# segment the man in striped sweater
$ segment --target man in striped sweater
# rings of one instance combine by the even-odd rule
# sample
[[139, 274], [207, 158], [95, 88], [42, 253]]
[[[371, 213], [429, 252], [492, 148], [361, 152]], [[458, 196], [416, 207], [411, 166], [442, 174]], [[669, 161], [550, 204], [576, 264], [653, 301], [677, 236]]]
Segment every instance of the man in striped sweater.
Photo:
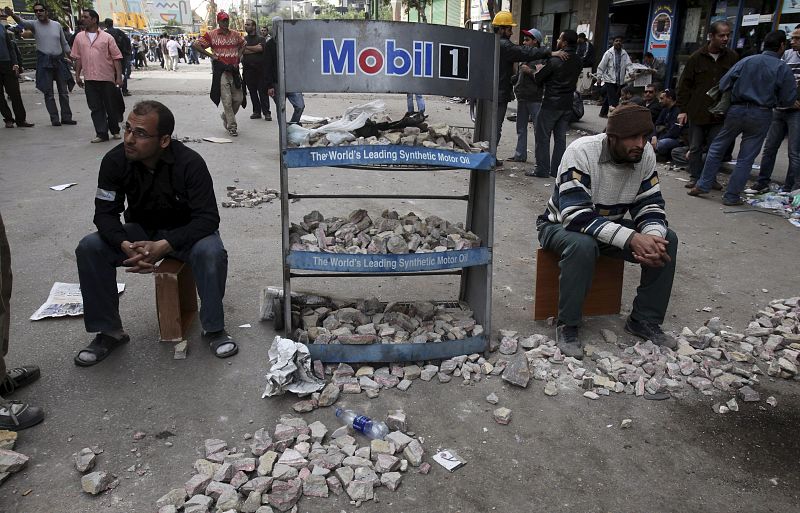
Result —
[[[609, 115], [606, 133], [577, 139], [567, 148], [558, 171], [557, 182], [546, 210], [537, 220], [538, 238], [542, 247], [560, 255], [560, 267], [557, 344], [564, 355], [582, 359], [583, 349], [578, 333], [584, 299], [591, 285], [596, 261], [600, 254], [622, 258], [642, 266], [641, 280], [625, 330], [636, 336], [673, 349], [677, 346], [676, 341], [661, 330], [672, 289], [678, 240], [676, 234], [668, 228], [656, 167], [655, 153], [648, 141], [654, 129], [649, 109], [636, 105], [624, 105]], [[632, 219], [622, 219], [629, 211]]]

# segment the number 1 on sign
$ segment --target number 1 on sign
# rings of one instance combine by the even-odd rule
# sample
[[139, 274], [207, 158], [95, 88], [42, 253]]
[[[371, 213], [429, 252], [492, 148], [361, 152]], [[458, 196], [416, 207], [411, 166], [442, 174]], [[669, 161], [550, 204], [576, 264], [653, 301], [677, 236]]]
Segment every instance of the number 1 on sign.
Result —
[[459, 52], [459, 48], [453, 48], [449, 53], [452, 58], [452, 76], [459, 76], [458, 56]]

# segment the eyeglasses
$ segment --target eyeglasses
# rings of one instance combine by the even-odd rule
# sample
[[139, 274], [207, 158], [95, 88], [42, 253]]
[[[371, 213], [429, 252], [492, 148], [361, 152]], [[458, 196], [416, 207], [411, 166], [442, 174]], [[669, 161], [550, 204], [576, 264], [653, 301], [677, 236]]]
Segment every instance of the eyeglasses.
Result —
[[157, 135], [148, 134], [145, 130], [140, 128], [134, 129], [128, 124], [126, 123], [124, 130], [126, 135], [132, 135], [134, 139], [145, 139], [157, 137], [159, 136]]
[[43, 9], [35, 9], [32, 11], [37, 12], [44, 12], [47, 10]]

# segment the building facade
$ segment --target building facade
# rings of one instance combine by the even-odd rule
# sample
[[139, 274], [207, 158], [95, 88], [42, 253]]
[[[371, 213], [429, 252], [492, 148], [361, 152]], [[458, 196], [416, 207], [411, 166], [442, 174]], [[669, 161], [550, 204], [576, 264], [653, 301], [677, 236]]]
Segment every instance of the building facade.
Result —
[[682, 69], [691, 54], [705, 43], [711, 22], [727, 20], [733, 28], [730, 47], [742, 56], [759, 52], [764, 37], [769, 31], [780, 28], [790, 32], [800, 21], [800, 0], [533, 0], [518, 0], [512, 4], [512, 12], [522, 28], [537, 27], [544, 35], [547, 43], [552, 43], [563, 29], [573, 29], [587, 34], [595, 47], [595, 65], [616, 36], [623, 37], [625, 48], [635, 62], [641, 61], [645, 52], [650, 52], [663, 63], [665, 70], [665, 87], [674, 87]]

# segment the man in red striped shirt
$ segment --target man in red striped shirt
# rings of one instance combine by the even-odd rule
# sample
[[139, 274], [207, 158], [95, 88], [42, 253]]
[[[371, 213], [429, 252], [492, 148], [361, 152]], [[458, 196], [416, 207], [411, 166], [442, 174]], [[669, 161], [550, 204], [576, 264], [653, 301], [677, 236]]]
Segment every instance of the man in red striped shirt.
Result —
[[[221, 100], [223, 108], [222, 119], [223, 125], [231, 136], [238, 136], [235, 114], [242, 105], [244, 100], [242, 81], [239, 71], [239, 63], [244, 50], [245, 40], [240, 33], [229, 29], [229, 15], [224, 11], [220, 11], [217, 15], [218, 28], [208, 32], [196, 40], [193, 45], [196, 50], [203, 53], [212, 59], [212, 68], [213, 74], [211, 91], [210, 95], [213, 102], [218, 105]], [[209, 52], [209, 47], [213, 52]]]

